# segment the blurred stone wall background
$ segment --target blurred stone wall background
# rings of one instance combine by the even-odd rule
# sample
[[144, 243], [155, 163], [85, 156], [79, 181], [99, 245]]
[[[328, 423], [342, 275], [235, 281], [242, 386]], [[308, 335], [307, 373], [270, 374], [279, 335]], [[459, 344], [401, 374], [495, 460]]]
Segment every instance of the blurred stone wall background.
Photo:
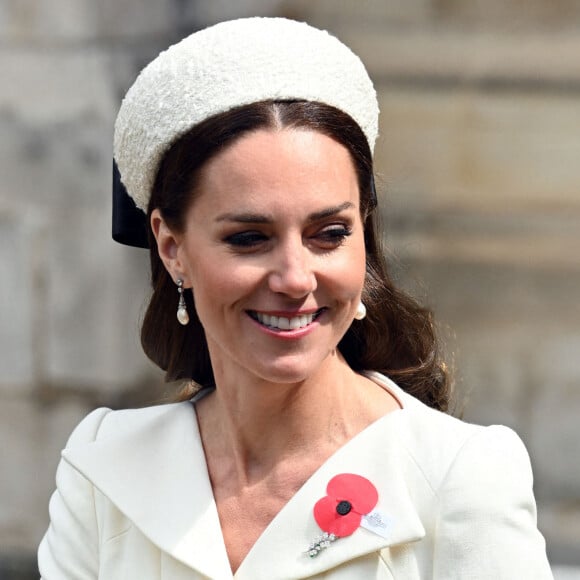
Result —
[[172, 393], [140, 352], [137, 330], [147, 292], [147, 257], [142, 251], [117, 246], [109, 239], [112, 124], [121, 98], [143, 65], [170, 43], [196, 29], [219, 20], [246, 15], [282, 15], [305, 20], [335, 32], [364, 59], [380, 93], [382, 129], [377, 151], [378, 181], [389, 250], [395, 257], [400, 281], [436, 309], [457, 367], [459, 409], [469, 421], [510, 424], [526, 442], [534, 465], [540, 525], [547, 538], [552, 563], [580, 565], [580, 310], [577, 304], [580, 283], [580, 2], [576, 0], [316, 0], [204, 0], [0, 0], [0, 578], [35, 578], [34, 552], [48, 521], [47, 507], [60, 450], [74, 425], [95, 405], [118, 407], [152, 403]]

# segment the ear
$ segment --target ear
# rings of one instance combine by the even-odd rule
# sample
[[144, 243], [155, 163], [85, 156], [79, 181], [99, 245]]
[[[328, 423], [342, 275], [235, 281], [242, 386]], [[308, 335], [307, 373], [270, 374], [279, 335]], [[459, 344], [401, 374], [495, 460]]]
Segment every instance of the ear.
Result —
[[151, 226], [157, 245], [158, 253], [166, 269], [174, 280], [183, 276], [184, 270], [179, 257], [179, 250], [182, 236], [171, 230], [163, 218], [159, 209], [154, 209], [151, 215]]

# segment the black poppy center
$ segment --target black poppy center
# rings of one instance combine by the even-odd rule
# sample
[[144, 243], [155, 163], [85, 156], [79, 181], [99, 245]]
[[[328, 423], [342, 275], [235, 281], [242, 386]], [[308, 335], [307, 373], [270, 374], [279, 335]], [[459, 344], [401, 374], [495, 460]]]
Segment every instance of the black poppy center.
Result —
[[336, 507], [336, 511], [339, 515], [343, 516], [348, 514], [351, 510], [352, 506], [350, 502], [345, 500], [343, 500], [338, 503]]

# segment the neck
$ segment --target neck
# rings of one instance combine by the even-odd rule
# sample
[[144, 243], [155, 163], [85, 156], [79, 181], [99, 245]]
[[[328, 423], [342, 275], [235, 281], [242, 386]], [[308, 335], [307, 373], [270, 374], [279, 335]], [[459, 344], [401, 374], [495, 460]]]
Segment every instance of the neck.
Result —
[[227, 462], [240, 485], [246, 485], [274, 472], [295, 458], [320, 463], [358, 432], [389, 410], [390, 397], [375, 384], [353, 372], [339, 354], [329, 358], [316, 374], [299, 383], [278, 384], [257, 380], [238, 373], [231, 377], [216, 374], [217, 387], [215, 393], [199, 401], [197, 408], [206, 455]]

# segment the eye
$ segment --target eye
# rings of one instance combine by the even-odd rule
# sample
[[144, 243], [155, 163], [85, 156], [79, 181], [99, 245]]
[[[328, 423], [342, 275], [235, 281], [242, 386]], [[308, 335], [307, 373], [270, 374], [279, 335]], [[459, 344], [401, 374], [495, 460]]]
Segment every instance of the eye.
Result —
[[268, 237], [263, 233], [256, 231], [244, 231], [232, 234], [226, 237], [224, 240], [227, 244], [233, 247], [242, 249], [246, 248], [250, 249], [260, 245], [268, 240]]
[[314, 236], [319, 244], [326, 248], [332, 248], [340, 246], [346, 239], [346, 238], [352, 234], [352, 229], [345, 225], [335, 225], [328, 226], [321, 230]]

